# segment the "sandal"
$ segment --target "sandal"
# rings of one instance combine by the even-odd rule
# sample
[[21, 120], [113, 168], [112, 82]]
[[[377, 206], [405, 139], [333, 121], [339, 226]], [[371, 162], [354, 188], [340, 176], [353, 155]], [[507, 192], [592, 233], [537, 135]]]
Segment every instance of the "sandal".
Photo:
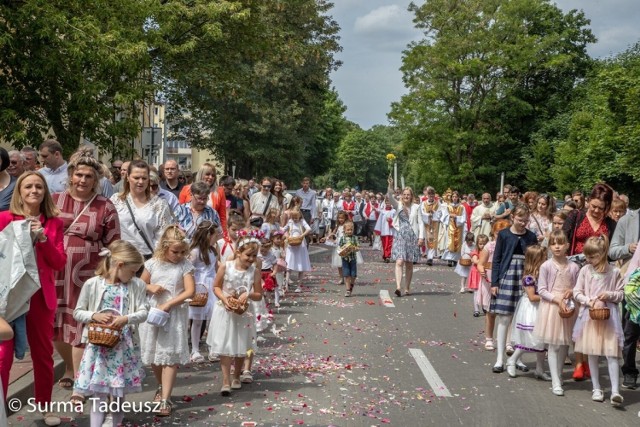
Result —
[[236, 390], [238, 390], [242, 388], [242, 384], [240, 380], [238, 379], [233, 379], [231, 385], [231, 389]]
[[162, 386], [159, 386], [156, 391], [155, 395], [154, 396], [153, 402], [161, 402], [162, 400]]
[[397, 297], [401, 297], [402, 294], [401, 293], [400, 289], [396, 289], [394, 292]]
[[166, 400], [162, 400], [158, 411], [157, 414], [160, 417], [167, 417], [171, 415], [172, 411], [172, 406], [170, 402]]
[[194, 353], [193, 353], [190, 358], [190, 362], [196, 364], [205, 362], [205, 358], [198, 352]]
[[485, 350], [491, 351], [495, 350], [493, 339], [487, 339], [484, 346]]
[[228, 385], [223, 385], [221, 389], [221, 395], [224, 396], [229, 396], [231, 392], [231, 387]]
[[64, 389], [70, 390], [73, 389], [74, 383], [73, 379], [72, 379], [68, 377], [63, 377], [65, 378], [61, 378], [58, 382], [58, 385]]
[[43, 421], [46, 426], [59, 426], [62, 422], [61, 418], [57, 415], [53, 413], [43, 413]]

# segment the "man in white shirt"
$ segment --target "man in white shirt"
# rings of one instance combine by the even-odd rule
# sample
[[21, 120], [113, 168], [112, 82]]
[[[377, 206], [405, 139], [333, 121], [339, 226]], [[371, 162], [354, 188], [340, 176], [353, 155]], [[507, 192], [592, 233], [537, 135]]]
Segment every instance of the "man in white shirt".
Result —
[[47, 139], [39, 147], [41, 157], [44, 167], [39, 171], [45, 178], [51, 194], [65, 191], [67, 186], [68, 179], [69, 179], [67, 170], [68, 168], [67, 162], [63, 159], [61, 143], [53, 139]]
[[316, 192], [310, 188], [310, 178], [304, 177], [302, 181], [302, 187], [296, 191], [296, 195], [302, 199], [302, 204], [300, 208], [303, 217], [307, 223], [311, 226], [317, 217], [316, 202]]

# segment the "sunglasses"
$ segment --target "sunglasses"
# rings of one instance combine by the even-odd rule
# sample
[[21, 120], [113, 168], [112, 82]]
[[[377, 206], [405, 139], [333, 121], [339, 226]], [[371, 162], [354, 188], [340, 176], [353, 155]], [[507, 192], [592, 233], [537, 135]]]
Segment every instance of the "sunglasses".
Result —
[[263, 185], [262, 187], [266, 189], [268, 189], [272, 188], [272, 185]]

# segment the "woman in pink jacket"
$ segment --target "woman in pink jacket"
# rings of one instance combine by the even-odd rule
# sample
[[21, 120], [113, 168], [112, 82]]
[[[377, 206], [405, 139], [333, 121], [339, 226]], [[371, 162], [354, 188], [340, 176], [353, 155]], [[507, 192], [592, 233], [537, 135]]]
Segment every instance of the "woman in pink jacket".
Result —
[[[51, 401], [54, 380], [53, 359], [53, 333], [54, 321], [57, 305], [54, 276], [54, 272], [63, 269], [67, 260], [63, 244], [63, 230], [62, 221], [57, 217], [58, 211], [53, 202], [45, 180], [40, 173], [32, 171], [22, 174], [16, 184], [9, 210], [0, 213], [0, 231], [13, 221], [26, 220], [31, 221], [31, 232], [35, 239], [34, 246], [41, 287], [31, 298], [26, 320], [27, 337], [33, 363], [35, 396], [35, 403], [44, 409]], [[0, 343], [0, 374], [5, 397], [7, 394], [8, 382], [14, 356], [14, 339]], [[60, 425], [61, 419], [51, 413], [43, 413], [45, 425]]]

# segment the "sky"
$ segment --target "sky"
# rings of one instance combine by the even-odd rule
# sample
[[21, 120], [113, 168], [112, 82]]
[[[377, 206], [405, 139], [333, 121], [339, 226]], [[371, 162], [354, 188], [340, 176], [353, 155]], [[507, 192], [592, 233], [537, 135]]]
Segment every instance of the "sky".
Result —
[[[398, 100], [406, 91], [402, 82], [402, 74], [399, 70], [402, 62], [402, 53], [410, 42], [421, 38], [421, 33], [413, 27], [412, 16], [406, 9], [410, 1], [400, 0], [330, 0], [335, 4], [331, 14], [341, 27], [340, 35], [343, 51], [336, 55], [344, 64], [331, 75], [333, 84], [347, 108], [346, 117], [366, 130], [375, 124], [388, 124], [387, 114], [390, 110], [391, 103]], [[640, 39], [640, 8], [637, 0], [556, 0], [555, 2], [565, 13], [573, 9], [582, 9], [591, 23], [590, 27], [599, 42], [588, 46], [588, 54], [597, 58], [610, 56], [625, 50]]]

